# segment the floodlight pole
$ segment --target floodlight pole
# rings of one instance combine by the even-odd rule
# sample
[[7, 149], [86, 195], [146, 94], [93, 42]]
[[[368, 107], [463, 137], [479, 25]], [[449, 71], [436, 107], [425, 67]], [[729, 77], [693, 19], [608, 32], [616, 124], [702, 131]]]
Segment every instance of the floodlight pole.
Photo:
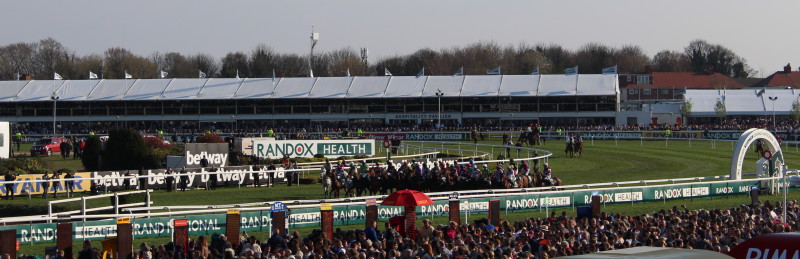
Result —
[[445, 94], [439, 89], [438, 88], [436, 93], [435, 93], [438, 99], [438, 114], [437, 118], [438, 120], [437, 124], [437, 128], [441, 129], [441, 112], [442, 108], [441, 103], [441, 97]]
[[777, 132], [776, 123], [776, 117], [775, 104], [778, 98], [778, 96], [772, 96], [768, 97], [770, 101], [772, 101], [773, 119], [773, 131]]
[[56, 120], [57, 116], [56, 112], [57, 100], [60, 98], [56, 92], [54, 91], [52, 95], [51, 96], [51, 100], [53, 100], [53, 133], [54, 137], [57, 137], [56, 132]]

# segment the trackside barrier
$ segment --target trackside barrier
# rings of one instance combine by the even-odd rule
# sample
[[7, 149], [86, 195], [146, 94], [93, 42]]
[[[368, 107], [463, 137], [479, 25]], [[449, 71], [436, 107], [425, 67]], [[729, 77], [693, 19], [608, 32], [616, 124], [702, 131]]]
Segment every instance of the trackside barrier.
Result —
[[[503, 193], [503, 195], [491, 194], [459, 195], [461, 210], [467, 213], [484, 213], [488, 211], [490, 200], [499, 200], [501, 211], [547, 210], [553, 208], [566, 208], [589, 205], [593, 196], [600, 196], [602, 203], [628, 203], [693, 198], [716, 198], [731, 195], [748, 194], [751, 188], [762, 180], [776, 180], [780, 177], [770, 178], [694, 183], [665, 184], [660, 185], [604, 188], [596, 188], [556, 191]], [[87, 221], [74, 224], [73, 239], [98, 239], [116, 235], [116, 222], [108, 219], [130, 216], [134, 238], [170, 236], [173, 231], [171, 220], [178, 219], [187, 219], [190, 235], [210, 235], [216, 233], [225, 233], [226, 209], [202, 209], [190, 211], [161, 212], [76, 216], [72, 219], [101, 219], [96, 221]], [[16, 229], [18, 239], [21, 243], [54, 242], [56, 224], [49, 223], [0, 226], [0, 230]], [[320, 204], [295, 205], [287, 204], [287, 224], [289, 228], [300, 227], [320, 227]], [[271, 228], [270, 203], [263, 203], [263, 206], [255, 208], [241, 208], [240, 231], [267, 231]], [[332, 203], [333, 221], [335, 225], [365, 224], [366, 215], [366, 202]], [[434, 204], [430, 206], [421, 206], [416, 208], [416, 214], [422, 217], [433, 216], [448, 216], [449, 196], [433, 197]], [[391, 217], [404, 214], [403, 207], [385, 206], [378, 205], [378, 219], [384, 221]], [[52, 220], [56, 217], [43, 217], [38, 220]]]
[[[53, 216], [53, 204], [81, 201], [81, 210], [75, 211], [59, 212], [58, 216], [70, 215], [80, 213], [84, 216], [86, 216], [88, 212], [99, 211], [113, 209], [116, 215], [120, 213], [120, 209], [139, 206], [144, 206], [148, 207], [152, 204], [150, 196], [151, 190], [143, 190], [139, 191], [121, 192], [116, 192], [112, 194], [107, 194], [90, 196], [86, 196], [78, 198], [72, 198], [52, 201], [48, 201], [48, 216]], [[102, 198], [106, 198], [109, 197], [114, 197], [112, 206], [108, 206], [93, 208], [87, 208], [87, 200]], [[125, 204], [119, 204], [119, 197], [120, 197], [140, 193], [145, 193], [146, 197], [144, 202]]]

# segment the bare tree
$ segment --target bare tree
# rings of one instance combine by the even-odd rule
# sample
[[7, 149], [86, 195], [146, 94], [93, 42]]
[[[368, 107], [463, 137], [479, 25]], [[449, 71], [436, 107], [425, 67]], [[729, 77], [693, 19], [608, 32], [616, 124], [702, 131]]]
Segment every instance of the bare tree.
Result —
[[614, 50], [610, 47], [600, 43], [589, 43], [579, 48], [575, 55], [575, 60], [580, 72], [591, 73], [600, 73], [602, 69], [614, 65], [612, 59], [614, 55]]
[[205, 73], [207, 77], [215, 77], [219, 75], [220, 69], [220, 65], [218, 64], [216, 59], [207, 54], [200, 53], [193, 56], [189, 57], [190, 62], [196, 69]]
[[52, 79], [57, 67], [68, 59], [68, 50], [59, 42], [52, 38], [48, 38], [39, 41], [35, 48], [36, 50], [34, 57], [35, 71], [35, 78], [40, 79]]
[[254, 77], [271, 77], [272, 70], [275, 69], [277, 64], [280, 64], [275, 61], [277, 54], [269, 47], [263, 44], [259, 44], [251, 53], [250, 58], [250, 75]]
[[654, 56], [653, 61], [653, 70], [657, 72], [686, 72], [690, 71], [690, 62], [687, 56], [679, 52], [675, 51], [664, 50], [659, 52]]
[[248, 57], [244, 53], [240, 52], [233, 52], [227, 54], [221, 61], [222, 65], [221, 66], [220, 77], [230, 78], [234, 77], [238, 74], [242, 78], [251, 77], [248, 68]]
[[10, 44], [0, 48], [0, 56], [2, 60], [2, 64], [0, 64], [0, 76], [5, 79], [16, 80], [14, 77], [18, 72], [20, 74], [33, 73], [34, 71], [33, 57], [35, 52], [35, 44], [25, 43], [21, 42], [19, 43]]
[[620, 72], [625, 73], [634, 73], [638, 72], [643, 71], [645, 67], [651, 64], [651, 60], [639, 46], [633, 45], [625, 45], [620, 48], [614, 52], [612, 59], [613, 65], [617, 65]]

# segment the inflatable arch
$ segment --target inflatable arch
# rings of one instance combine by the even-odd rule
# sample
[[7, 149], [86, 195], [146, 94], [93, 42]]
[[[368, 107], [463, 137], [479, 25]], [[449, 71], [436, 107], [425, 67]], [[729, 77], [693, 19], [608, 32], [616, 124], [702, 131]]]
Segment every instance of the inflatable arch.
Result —
[[730, 180], [740, 180], [742, 173], [742, 167], [748, 147], [760, 139], [765, 145], [765, 150], [769, 151], [772, 157], [777, 160], [783, 162], [784, 160], [779, 143], [772, 133], [763, 129], [752, 128], [744, 132], [740, 137], [733, 151], [733, 154], [731, 162], [730, 175]]

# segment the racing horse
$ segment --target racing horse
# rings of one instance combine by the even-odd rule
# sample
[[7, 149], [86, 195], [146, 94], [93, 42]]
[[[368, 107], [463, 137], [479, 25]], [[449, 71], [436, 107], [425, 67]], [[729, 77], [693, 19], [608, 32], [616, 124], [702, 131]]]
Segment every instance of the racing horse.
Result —
[[582, 136], [578, 136], [577, 141], [575, 145], [575, 153], [577, 157], [581, 157], [582, 156], [583, 142]]
[[575, 139], [571, 136], [570, 135], [567, 139], [565, 152], [565, 156], [571, 158], [575, 157], [576, 145]]
[[339, 198], [341, 189], [342, 189], [342, 184], [337, 178], [333, 171], [329, 171], [325, 173], [323, 184], [325, 193], [325, 198]]
[[764, 143], [763, 143], [760, 139], [756, 141], [755, 145], [756, 147], [755, 152], [759, 154], [760, 157], [763, 157], [767, 149], [766, 148]]
[[537, 187], [545, 187], [558, 186], [562, 186], [564, 185], [563, 181], [559, 178], [552, 175], [549, 179], [545, 179], [542, 172], [541, 172], [537, 170], [534, 173], [534, 186]]

